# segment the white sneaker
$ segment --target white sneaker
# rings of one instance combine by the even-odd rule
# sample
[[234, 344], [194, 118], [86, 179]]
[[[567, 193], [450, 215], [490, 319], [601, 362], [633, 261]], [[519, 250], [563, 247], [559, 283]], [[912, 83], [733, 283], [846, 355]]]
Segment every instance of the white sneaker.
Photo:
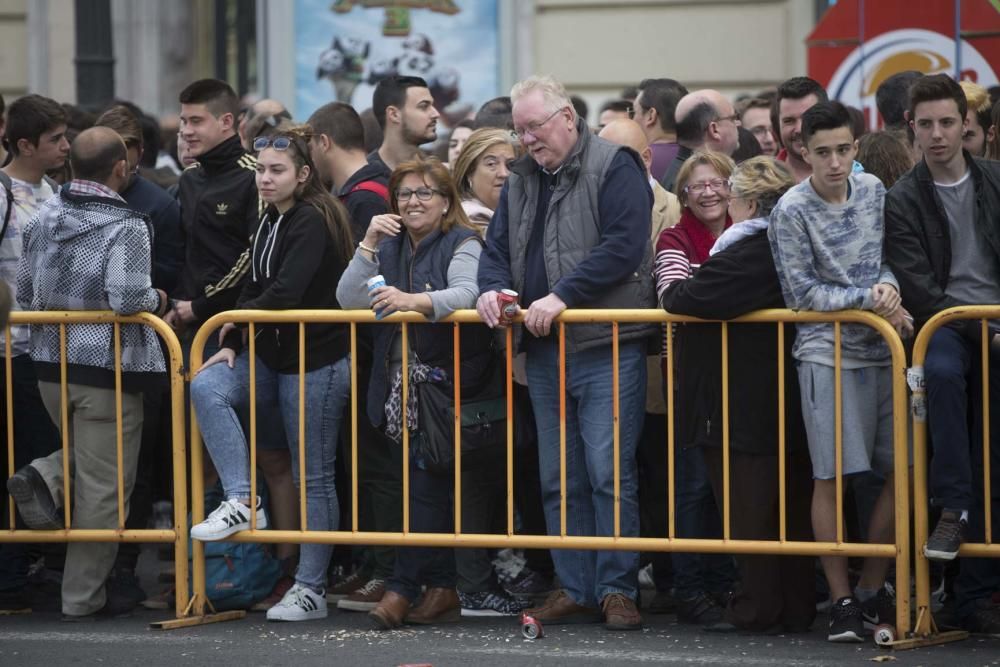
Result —
[[296, 583], [286, 592], [281, 601], [266, 611], [266, 618], [270, 621], [300, 621], [322, 619], [328, 616], [327, 602], [324, 593], [316, 593], [312, 589], [300, 585]]
[[[221, 540], [237, 532], [250, 529], [250, 508], [235, 499], [226, 500], [202, 522], [192, 527], [190, 533], [192, 538], [202, 541], [214, 541]], [[256, 529], [263, 529], [267, 527], [265, 512], [257, 499], [257, 516]]]

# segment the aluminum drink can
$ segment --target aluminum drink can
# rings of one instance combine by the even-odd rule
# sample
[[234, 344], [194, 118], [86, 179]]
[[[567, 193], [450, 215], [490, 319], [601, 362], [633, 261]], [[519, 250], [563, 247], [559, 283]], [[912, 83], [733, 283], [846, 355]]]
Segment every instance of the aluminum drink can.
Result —
[[[367, 290], [369, 294], [374, 290], [378, 288], [387, 285], [383, 275], [379, 274], [374, 276], [366, 281]], [[380, 309], [375, 311], [376, 318], [377, 320], [382, 318], [382, 311]]]
[[544, 635], [541, 623], [531, 616], [523, 613], [521, 617], [521, 624], [522, 636], [527, 639], [532, 640], [544, 637]]
[[499, 325], [504, 326], [510, 326], [513, 322], [513, 318], [516, 316], [518, 308], [518, 292], [507, 289], [502, 289], [497, 296], [497, 300], [500, 311]]

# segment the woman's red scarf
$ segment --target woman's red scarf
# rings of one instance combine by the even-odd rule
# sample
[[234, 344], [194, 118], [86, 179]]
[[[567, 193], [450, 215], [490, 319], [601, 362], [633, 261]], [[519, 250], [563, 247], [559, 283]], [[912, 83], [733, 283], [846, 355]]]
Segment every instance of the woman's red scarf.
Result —
[[[695, 256], [688, 258], [690, 263], [699, 265], [708, 260], [710, 251], [717, 239], [701, 221], [693, 214], [689, 208], [685, 207], [679, 220], [678, 225], [688, 236], [695, 252]], [[733, 223], [727, 212], [724, 230], [729, 228]]]

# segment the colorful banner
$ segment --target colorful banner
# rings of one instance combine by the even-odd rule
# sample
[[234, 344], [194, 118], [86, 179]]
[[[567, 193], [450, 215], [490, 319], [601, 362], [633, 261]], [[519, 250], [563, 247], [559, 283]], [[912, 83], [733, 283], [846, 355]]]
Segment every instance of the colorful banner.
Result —
[[958, 79], [967, 79], [988, 87], [999, 84], [995, 67], [1000, 61], [1000, 14], [990, 0], [966, 0], [958, 5], [953, 2], [914, 3], [910, 0], [883, 0], [862, 3], [858, 0], [842, 0], [829, 9], [807, 40], [809, 51], [809, 75], [826, 87], [830, 97], [862, 110], [872, 128], [882, 125], [875, 106], [875, 94], [880, 84], [895, 73], [913, 69], [926, 74], [946, 73]]
[[475, 111], [484, 102], [499, 95], [498, 20], [496, 0], [404, 0], [390, 1], [368, 0], [295, 0], [296, 116], [305, 119], [317, 108], [330, 101], [347, 102], [360, 111], [370, 107], [374, 87], [381, 79], [394, 74], [419, 76], [427, 80], [439, 111], [453, 122]]

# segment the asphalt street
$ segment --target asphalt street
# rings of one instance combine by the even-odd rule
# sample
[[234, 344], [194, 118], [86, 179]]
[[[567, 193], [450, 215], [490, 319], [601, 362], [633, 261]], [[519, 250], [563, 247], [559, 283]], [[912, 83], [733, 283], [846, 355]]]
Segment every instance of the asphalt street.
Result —
[[[166, 613], [142, 610], [129, 618], [80, 623], [63, 623], [55, 611], [0, 618], [0, 667], [79, 665], [216, 666], [295, 665], [366, 665], [394, 667], [405, 664], [448, 666], [572, 665], [581, 666], [648, 664], [679, 665], [793, 665], [808, 667], [878, 664], [962, 667], [1000, 664], [1000, 640], [975, 637], [960, 643], [893, 653], [872, 644], [838, 645], [827, 643], [821, 630], [804, 635], [753, 636], [745, 635], [715, 635], [675, 623], [673, 616], [647, 616], [644, 630], [630, 633], [609, 632], [598, 626], [546, 626], [544, 638], [532, 641], [521, 638], [517, 618], [468, 619], [457, 625], [382, 632], [371, 630], [365, 614], [332, 611], [327, 620], [293, 624], [268, 623], [260, 612], [241, 620], [171, 631], [149, 630], [148, 623], [169, 618]], [[819, 628], [826, 619], [821, 615], [814, 627]]]

